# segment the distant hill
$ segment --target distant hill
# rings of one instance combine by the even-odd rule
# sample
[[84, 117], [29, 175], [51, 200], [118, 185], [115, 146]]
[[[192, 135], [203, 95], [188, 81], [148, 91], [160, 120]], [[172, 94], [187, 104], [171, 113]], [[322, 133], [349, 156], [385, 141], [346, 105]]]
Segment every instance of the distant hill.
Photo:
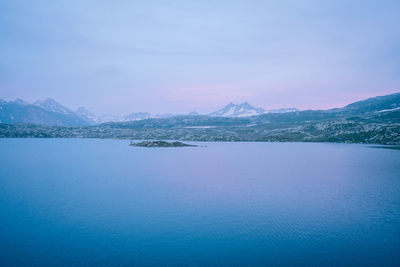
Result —
[[397, 108], [400, 108], [400, 93], [394, 93], [396, 94], [392, 94], [383, 96], [379, 96], [356, 102], [355, 102], [344, 107], [343, 110], [355, 113], [373, 112], [377, 111], [388, 110], [393, 110]]

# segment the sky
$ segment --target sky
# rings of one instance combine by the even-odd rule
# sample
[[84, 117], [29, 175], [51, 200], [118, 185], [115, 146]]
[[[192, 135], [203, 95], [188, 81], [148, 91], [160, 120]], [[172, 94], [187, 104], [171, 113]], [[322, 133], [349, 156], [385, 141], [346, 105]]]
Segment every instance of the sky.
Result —
[[202, 113], [210, 112], [231, 102], [240, 103], [246, 101], [255, 106], [267, 109], [290, 107], [302, 109], [324, 109], [343, 106], [349, 103], [373, 96], [400, 92], [400, 1], [376, 0], [329, 1], [315, 0], [221, 0], [217, 1], [199, 0], [117, 0], [113, 1], [95, 0], [37, 0], [33, 1], [1, 0], [0, 5], [0, 98], [7, 100], [18, 98], [31, 101], [50, 97], [71, 108], [83, 106], [98, 114], [108, 113], [123, 114], [142, 111], [154, 113], [183, 113], [195, 110]]

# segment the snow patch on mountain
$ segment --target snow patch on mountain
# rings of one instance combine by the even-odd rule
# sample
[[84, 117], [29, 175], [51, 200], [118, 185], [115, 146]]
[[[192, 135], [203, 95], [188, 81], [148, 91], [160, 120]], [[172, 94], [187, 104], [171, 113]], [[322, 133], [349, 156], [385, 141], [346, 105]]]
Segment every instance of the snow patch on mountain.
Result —
[[296, 108], [281, 108], [279, 109], [272, 109], [265, 112], [268, 113], [284, 113], [292, 112], [296, 112], [300, 111]]
[[124, 120], [127, 121], [143, 120], [144, 119], [150, 118], [153, 116], [150, 113], [146, 112], [135, 112], [137, 113], [132, 113], [124, 117]]
[[376, 111], [376, 113], [388, 112], [393, 111], [400, 110], [400, 107], [395, 107], [397, 108], [387, 109]]
[[9, 102], [20, 105], [29, 105], [29, 103], [19, 98], [15, 99], [17, 100], [11, 101]]
[[84, 107], [79, 107], [75, 112], [79, 117], [92, 124], [94, 124], [98, 123], [98, 117], [93, 113], [86, 108]]

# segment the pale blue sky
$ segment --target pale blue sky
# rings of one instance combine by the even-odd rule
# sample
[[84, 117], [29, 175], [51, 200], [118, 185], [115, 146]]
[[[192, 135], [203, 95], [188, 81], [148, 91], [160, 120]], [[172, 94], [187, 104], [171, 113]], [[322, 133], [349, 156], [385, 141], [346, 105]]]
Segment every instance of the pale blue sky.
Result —
[[50, 97], [73, 108], [83, 105], [98, 113], [127, 113], [136, 111], [167, 112], [211, 111], [230, 102], [247, 102], [264, 108], [295, 107], [302, 109], [336, 107], [371, 96], [400, 91], [400, 1], [345, 1], [297, 0], [270, 1], [242, 0], [196, 1], [192, 0], [112, 1], [1, 0], [0, 8], [0, 97], [9, 100], [19, 97], [29, 101]]

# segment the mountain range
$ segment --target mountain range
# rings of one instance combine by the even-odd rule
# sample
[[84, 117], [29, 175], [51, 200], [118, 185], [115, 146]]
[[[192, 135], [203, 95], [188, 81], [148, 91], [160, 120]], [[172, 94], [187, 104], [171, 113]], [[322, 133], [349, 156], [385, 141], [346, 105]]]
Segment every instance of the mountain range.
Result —
[[[23, 123], [44, 125], [65, 126], [84, 126], [93, 125], [110, 122], [124, 122], [148, 119], [151, 118], [167, 118], [184, 115], [193, 116], [201, 115], [195, 111], [185, 114], [151, 114], [147, 112], [138, 112], [125, 115], [112, 115], [108, 114], [99, 116], [96, 115], [83, 106], [74, 111], [57, 102], [53, 99], [48, 99], [36, 101], [31, 104], [21, 99], [17, 99], [13, 101], [7, 101], [0, 99], [0, 123], [6, 123], [10, 124], [17, 123]], [[268, 113], [280, 113], [293, 112], [298, 111], [296, 108], [272, 110], [268, 111], [262, 108], [255, 108], [246, 102], [238, 105], [231, 103], [220, 109], [207, 115], [214, 117], [245, 117], [258, 115]]]
[[[400, 145], [400, 93], [370, 98], [362, 101], [355, 102], [344, 107], [325, 110], [308, 110], [282, 113], [270, 112], [252, 116], [248, 115], [258, 111], [253, 109], [247, 113], [242, 110], [249, 106], [231, 104], [211, 115], [200, 115], [196, 114], [171, 116], [163, 118], [150, 118], [146, 119], [104, 123], [92, 126], [53, 126], [34, 124], [0, 123], [0, 137], [28, 137], [101, 138], [149, 140], [213, 141], [234, 141], [307, 142], [339, 142]], [[20, 100], [10, 102], [0, 101], [0, 110], [22, 105], [25, 116], [27, 112], [39, 112], [41, 116], [48, 116], [53, 113], [72, 116], [68, 110], [60, 109], [58, 105], [30, 104]], [[80, 113], [78, 118], [82, 120], [82, 113], [86, 117], [93, 116], [87, 110], [81, 109], [74, 114]], [[37, 118], [31, 115], [30, 119]], [[58, 121], [53, 119], [53, 123]]]
[[13, 101], [8, 101], [0, 100], [0, 123], [24, 123], [44, 125], [67, 126], [81, 126], [90, 125], [90, 122], [89, 122], [78, 115], [75, 112], [51, 99], [47, 99], [43, 101], [37, 101], [31, 104], [20, 99], [17, 99]]

